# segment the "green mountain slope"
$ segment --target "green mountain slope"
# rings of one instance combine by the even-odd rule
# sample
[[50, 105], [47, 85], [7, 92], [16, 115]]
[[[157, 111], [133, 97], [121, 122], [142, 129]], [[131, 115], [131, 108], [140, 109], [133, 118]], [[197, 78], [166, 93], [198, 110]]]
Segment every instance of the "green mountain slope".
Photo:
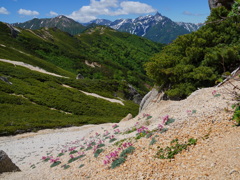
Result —
[[[96, 27], [89, 29], [79, 36], [72, 36], [55, 28], [51, 29], [29, 30], [16, 29], [4, 23], [0, 23], [0, 59], [6, 59], [14, 61], [20, 61], [69, 78], [62, 78], [48, 75], [34, 71], [25, 68], [0, 61], [0, 77], [7, 78], [12, 84], [0, 80], [0, 111], [1, 115], [0, 120], [0, 135], [6, 135], [47, 128], [61, 127], [93, 123], [117, 122], [129, 113], [136, 115], [138, 111], [138, 105], [128, 100], [132, 98], [129, 84], [135, 85], [142, 94], [146, 92], [145, 81], [152, 82], [146, 75], [141, 65], [148, 61], [151, 54], [160, 50], [162, 45], [156, 43], [152, 43], [151, 41], [124, 33], [120, 33], [108, 28]], [[108, 101], [83, 94], [80, 90], [87, 92], [95, 93], [102, 96], [115, 99], [119, 97], [123, 99], [124, 106], [117, 103], [112, 103]], [[80, 73], [86, 78], [76, 80], [76, 74]], [[66, 85], [72, 87], [67, 89]], [[94, 67], [90, 66], [92, 62]]]
[[[83, 90], [87, 92], [94, 92], [103, 96], [107, 96], [113, 98], [114, 93], [120, 96], [125, 93], [121, 89], [126, 89], [127, 85], [123, 83], [105, 81], [99, 80], [78, 80], [67, 78], [60, 78], [29, 70], [25, 68], [6, 63], [0, 62], [0, 77], [7, 77], [11, 84], [5, 82], [0, 80], [0, 123], [0, 135], [5, 135], [28, 131], [36, 130], [46, 128], [61, 127], [94, 123], [117, 122], [128, 113], [136, 114], [139, 106], [131, 101], [123, 100], [124, 106], [117, 103], [112, 103], [108, 101], [90, 96], [88, 96], [78, 90]], [[66, 85], [73, 87], [71, 88], [65, 87]]]
[[[22, 30], [14, 40], [24, 48], [31, 51], [33, 55], [75, 74], [80, 73], [86, 78], [95, 79], [108, 79], [125, 80], [139, 89], [145, 91], [144, 83], [152, 83], [146, 75], [143, 65], [148, 61], [150, 56], [155, 53], [160, 51], [162, 45], [140, 37], [126, 33], [121, 33], [106, 27], [98, 26], [97, 27], [91, 28], [81, 34], [76, 36], [72, 36], [55, 28], [51, 29], [44, 29], [32, 31], [33, 30]], [[96, 67], [89, 67], [90, 63], [96, 63], [100, 65]]]

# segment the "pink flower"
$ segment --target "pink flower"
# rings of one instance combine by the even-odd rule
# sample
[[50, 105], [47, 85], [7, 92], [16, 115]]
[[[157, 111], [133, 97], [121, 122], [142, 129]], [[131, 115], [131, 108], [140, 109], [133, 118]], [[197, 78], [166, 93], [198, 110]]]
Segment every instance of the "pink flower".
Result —
[[108, 136], [106, 135], [111, 134], [106, 130], [104, 134], [104, 136]]
[[118, 127], [120, 127], [116, 124], [115, 124], [111, 127], [114, 129]]
[[75, 157], [71, 154], [70, 157], [72, 159]]
[[99, 140], [98, 144], [102, 144], [104, 142], [101, 140]]
[[83, 152], [78, 152], [79, 155], [84, 155], [85, 154], [84, 150]]
[[192, 111], [190, 110], [188, 110], [186, 111], [188, 115], [192, 114]]
[[128, 146], [132, 146], [134, 145], [130, 142], [128, 142]]
[[121, 130], [117, 129], [113, 131], [116, 133], [120, 133], [120, 131]]
[[217, 92], [215, 89], [213, 92], [212, 90], [212, 95], [215, 96]]
[[122, 145], [125, 149], [126, 148], [128, 144], [127, 143], [123, 143]]
[[94, 145], [93, 152], [94, 154], [96, 150], [97, 150], [98, 146], [99, 145], [96, 145], [95, 147]]
[[162, 118], [163, 120], [163, 124], [167, 124], [166, 123], [169, 119], [169, 115], [167, 115]]
[[77, 148], [76, 147], [73, 147], [69, 148], [69, 151], [73, 151]]
[[135, 127], [139, 125], [139, 122], [136, 122], [134, 126], [135, 126]]
[[104, 160], [104, 165], [106, 165], [110, 163], [110, 160]]
[[148, 133], [148, 131], [149, 131], [147, 127], [142, 126], [141, 128], [137, 129], [137, 132], [140, 133]]
[[58, 161], [60, 158], [55, 158], [57, 159], [52, 158], [51, 160], [50, 158], [50, 162], [54, 163]]
[[158, 127], [159, 130], [162, 130], [163, 129], [163, 125], [161, 124], [159, 124]]

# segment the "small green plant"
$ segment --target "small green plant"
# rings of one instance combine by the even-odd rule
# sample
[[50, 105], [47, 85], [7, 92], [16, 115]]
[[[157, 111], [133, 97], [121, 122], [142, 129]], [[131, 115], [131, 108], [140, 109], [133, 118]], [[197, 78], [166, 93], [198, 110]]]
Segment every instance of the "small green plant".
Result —
[[99, 148], [104, 147], [106, 145], [104, 144], [100, 144], [96, 147]]
[[212, 94], [214, 97], [218, 97], [222, 95], [216, 92], [218, 91], [214, 90], [212, 93]]
[[195, 145], [196, 145], [197, 141], [197, 139], [191, 138], [188, 140], [188, 145], [187, 143], [188, 146]]
[[59, 153], [57, 157], [60, 157], [64, 155], [64, 153]]
[[146, 137], [147, 138], [148, 138], [152, 137], [154, 133], [152, 132], [151, 132], [147, 134]]
[[197, 139], [190, 138], [188, 141], [188, 143], [183, 144], [179, 144], [178, 139], [176, 139], [172, 140], [170, 144], [171, 144], [170, 148], [168, 145], [167, 147], [163, 149], [164, 148], [159, 148], [161, 149], [157, 152], [156, 157], [160, 158], [161, 159], [173, 159], [175, 155], [183, 151], [184, 150], [186, 150], [188, 146], [195, 145], [196, 145], [197, 141]]
[[132, 129], [129, 129], [122, 133], [125, 134], [129, 134], [137, 130], [137, 128], [136, 127], [132, 127]]
[[36, 168], [35, 164], [32, 164], [30, 167], [30, 168], [35, 169]]
[[134, 148], [136, 147], [130, 146], [129, 147], [122, 151], [120, 155], [120, 157], [127, 157], [127, 153], [128, 154], [134, 153], [132, 152], [136, 149]]
[[47, 157], [43, 156], [42, 159], [44, 162], [48, 162], [51, 158], [52, 157]]
[[146, 136], [146, 133], [138, 133], [136, 137], [134, 138], [137, 140], [141, 138]]
[[135, 139], [139, 139], [146, 136], [149, 132], [150, 133], [149, 129], [146, 127], [143, 126], [137, 129], [137, 135], [136, 133], [137, 137], [136, 135]]
[[168, 128], [165, 128], [161, 129], [160, 133], [162, 133], [160, 134], [164, 133], [168, 131]]
[[71, 163], [79, 159], [81, 157], [77, 156], [78, 157], [69, 156], [71, 157], [68, 161], [68, 163]]
[[192, 110], [192, 114], [196, 114], [197, 110]]
[[77, 153], [79, 151], [74, 150], [69, 153], [70, 155], [73, 154]]
[[101, 153], [105, 150], [101, 149], [97, 149], [94, 153], [94, 157], [97, 158], [100, 154]]
[[232, 119], [236, 121], [236, 126], [240, 126], [240, 106], [236, 106], [233, 117]]
[[146, 120], [148, 120], [152, 118], [152, 116], [147, 116]]
[[87, 151], [92, 149], [92, 146], [88, 146], [86, 150]]
[[81, 168], [85, 165], [83, 164], [82, 164], [78, 167]]
[[119, 166], [125, 162], [126, 161], [125, 157], [119, 157], [119, 158], [113, 161], [111, 165], [112, 170], [113, 169]]
[[109, 143], [111, 143], [117, 140], [116, 138], [113, 138], [109, 140]]
[[61, 165], [61, 161], [55, 161], [57, 162], [53, 162], [50, 167], [51, 167], [51, 168], [59, 165], [60, 163]]
[[149, 144], [149, 145], [153, 145], [158, 141], [153, 137], [150, 143]]
[[121, 140], [120, 140], [114, 143], [115, 146], [121, 146], [123, 142], [127, 140], [126, 138]]
[[61, 167], [63, 167], [63, 169], [67, 169], [71, 166], [69, 165], [65, 164]]
[[168, 125], [176, 121], [174, 120], [176, 119], [170, 118], [169, 119], [165, 124], [166, 125]]

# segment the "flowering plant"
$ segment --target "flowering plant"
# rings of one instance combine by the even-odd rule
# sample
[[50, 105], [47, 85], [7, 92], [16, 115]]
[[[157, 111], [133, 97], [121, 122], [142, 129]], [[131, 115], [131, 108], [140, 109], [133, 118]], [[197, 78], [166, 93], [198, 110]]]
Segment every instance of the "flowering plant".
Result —
[[[107, 165], [111, 163], [111, 168], [114, 168], [121, 165], [121, 164], [125, 162], [127, 155], [127, 154], [131, 153], [136, 149], [132, 146], [134, 145], [130, 142], [125, 142], [127, 143], [123, 143], [121, 147], [117, 148], [119, 149], [112, 152], [108, 155], [105, 157], [108, 158], [103, 161], [104, 165]], [[121, 154], [120, 152], [121, 150], [122, 150]], [[120, 155], [118, 154], [120, 153]]]
[[114, 134], [119, 134], [120, 132], [119, 128], [118, 130], [117, 128], [115, 131], [114, 129]]
[[218, 93], [217, 92], [215, 89], [213, 92], [212, 90], [212, 95], [215, 97], [219, 97], [221, 95]]
[[112, 127], [113, 129], [117, 129], [115, 128], [120, 127], [116, 124], [115, 123]]

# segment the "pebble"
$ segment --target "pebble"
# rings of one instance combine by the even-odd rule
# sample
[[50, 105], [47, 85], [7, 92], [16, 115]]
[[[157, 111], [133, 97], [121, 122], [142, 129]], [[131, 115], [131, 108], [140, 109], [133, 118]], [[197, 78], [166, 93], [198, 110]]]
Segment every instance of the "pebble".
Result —
[[234, 169], [232, 170], [231, 170], [229, 174], [232, 175], [233, 173], [237, 173], [238, 171]]

